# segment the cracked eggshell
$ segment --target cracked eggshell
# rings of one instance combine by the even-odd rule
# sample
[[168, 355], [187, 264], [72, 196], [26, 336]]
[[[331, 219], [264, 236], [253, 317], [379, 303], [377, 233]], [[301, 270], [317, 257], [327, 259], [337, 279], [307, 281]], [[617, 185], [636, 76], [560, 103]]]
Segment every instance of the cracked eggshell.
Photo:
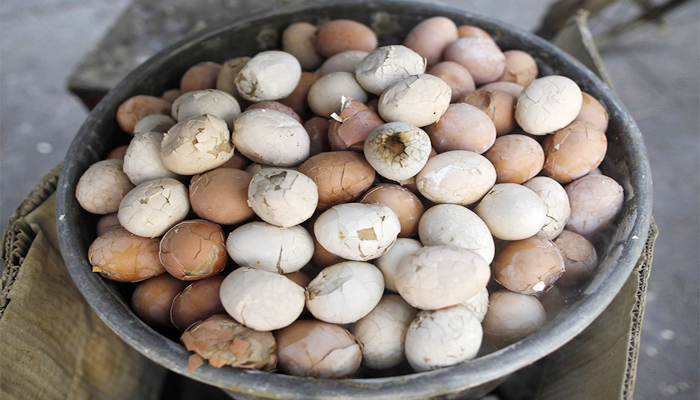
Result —
[[419, 223], [419, 237], [424, 246], [452, 245], [476, 252], [489, 264], [493, 260], [495, 252], [495, 246], [493, 238], [487, 226], [476, 213], [463, 206], [452, 204], [439, 204], [428, 209], [423, 215]]
[[495, 346], [501, 348], [513, 343], [529, 335], [545, 325], [547, 321], [545, 309], [535, 296], [525, 295], [504, 290], [500, 290], [489, 295], [489, 309], [482, 323], [485, 339]]
[[355, 70], [359, 64], [369, 53], [365, 51], [355, 50], [347, 51], [336, 54], [326, 59], [317, 71], [320, 76], [323, 76], [333, 72], [346, 72], [354, 74]]
[[413, 177], [421, 171], [427, 162], [431, 151], [431, 142], [427, 133], [421, 129], [410, 124], [399, 122], [392, 122], [380, 126], [372, 131], [364, 142], [364, 154], [366, 159], [379, 175], [391, 180], [400, 181]]
[[238, 227], [229, 234], [226, 244], [229, 254], [236, 264], [281, 274], [297, 271], [304, 267], [312, 258], [315, 246], [312, 235], [301, 226], [295, 226], [284, 228], [258, 221], [249, 223]]
[[384, 255], [374, 260], [374, 263], [381, 272], [384, 278], [385, 288], [394, 292], [398, 292], [395, 282], [395, 277], [397, 268], [400, 263], [405, 257], [423, 247], [422, 243], [416, 239], [404, 238], [399, 238]]
[[93, 267], [92, 271], [99, 273], [105, 278], [121, 282], [138, 282], [164, 273], [165, 269], [159, 259], [159, 240], [154, 238], [147, 238], [135, 235], [120, 227], [106, 232], [96, 238], [90, 246], [88, 252], [88, 260]]
[[153, 114], [143, 118], [137, 122], [134, 128], [134, 134], [149, 132], [155, 132], [164, 133], [172, 127], [176, 122], [174, 119], [167, 115], [159, 114]]
[[546, 222], [546, 207], [543, 200], [533, 191], [519, 184], [507, 183], [495, 184], [477, 206], [475, 212], [487, 225], [493, 236], [503, 240], [521, 240], [532, 236], [538, 233]]
[[559, 277], [564, 273], [565, 267], [563, 256], [557, 247], [552, 241], [535, 236], [526, 239], [512, 242], [505, 246], [499, 253], [494, 262], [494, 273], [497, 281], [506, 288], [514, 292], [529, 295], [533, 295], [541, 292], [552, 286]]
[[289, 167], [301, 164], [310, 156], [310, 138], [303, 126], [291, 116], [269, 109], [254, 109], [242, 113], [234, 122], [234, 129], [232, 135], [232, 139], [235, 146], [243, 155], [257, 163], [282, 167]]
[[330, 118], [333, 113], [340, 113], [343, 103], [343, 98], [351, 98], [366, 104], [368, 98], [368, 94], [360, 85], [356, 80], [353, 73], [340, 71], [342, 72], [332, 72], [322, 76], [311, 87], [307, 96], [310, 109], [317, 115], [327, 118]]
[[584, 121], [575, 121], [553, 134], [546, 137], [543, 145], [545, 158], [542, 172], [546, 175], [561, 183], [565, 183], [586, 175], [601, 164], [607, 152], [607, 139], [605, 133], [597, 128], [595, 124]]
[[190, 284], [177, 294], [173, 300], [169, 312], [169, 316], [173, 325], [180, 331], [184, 331], [195, 322], [203, 320], [217, 314], [225, 314], [225, 310], [222, 305], [219, 294], [220, 288], [225, 276], [220, 274], [211, 277], [196, 281]]
[[186, 92], [182, 93], [173, 101], [170, 112], [171, 117], [176, 121], [178, 120], [178, 115], [179, 109], [181, 105], [193, 92], [189, 91], [191, 92]]
[[398, 236], [400, 238], [407, 238], [415, 236], [418, 229], [419, 220], [426, 209], [417, 195], [407, 188], [399, 185], [382, 183], [376, 185], [366, 192], [358, 202], [366, 204], [371, 204], [375, 203], [382, 204], [392, 209], [396, 214], [399, 219], [401, 226], [401, 231]]
[[561, 285], [567, 287], [574, 287], [581, 284], [589, 278], [595, 270], [597, 266], [597, 254], [594, 245], [580, 234], [565, 230], [553, 241], [562, 253], [565, 261], [565, 270], [561, 277], [557, 280], [557, 285]]
[[456, 305], [468, 299], [477, 293], [488, 284], [491, 274], [491, 270], [486, 260], [475, 252], [460, 247], [441, 245], [424, 247], [403, 258], [396, 269], [395, 282], [399, 294], [412, 306], [425, 310], [433, 310]]
[[387, 88], [381, 95], [379, 99], [378, 110], [381, 117], [388, 122], [404, 122], [419, 127], [427, 126], [437, 121], [445, 112], [450, 104], [452, 93], [450, 86], [439, 78], [428, 74], [418, 74], [398, 81]]
[[511, 183], [520, 184], [536, 176], [542, 169], [545, 159], [545, 153], [541, 145], [534, 139], [528, 136], [519, 134], [511, 134], [497, 137], [492, 147], [483, 155], [493, 164], [497, 174], [497, 183]]
[[446, 151], [430, 158], [421, 172], [416, 175], [416, 185], [421, 194], [430, 200], [439, 203], [448, 203], [466, 205], [472, 204], [482, 198], [495, 184], [497, 175], [494, 166], [484, 157], [474, 152], [463, 150]]
[[460, 304], [465, 307], [472, 311], [479, 321], [482, 322], [488, 310], [489, 304], [489, 296], [488, 289], [485, 287], [475, 295]]
[[91, 213], [102, 215], [112, 213], [118, 210], [121, 201], [134, 186], [127, 175], [123, 170], [124, 161], [120, 159], [107, 159], [92, 164], [83, 174], [79, 180], [76, 189], [76, 198], [82, 208]]
[[452, 89], [451, 103], [455, 103], [465, 96], [468, 93], [475, 90], [475, 83], [469, 71], [460, 64], [450, 61], [444, 61], [436, 64], [427, 71], [428, 74], [434, 75], [446, 82]]
[[213, 115], [220, 118], [225, 121], [229, 129], [232, 129], [234, 119], [239, 116], [241, 112], [241, 108], [237, 100], [230, 94], [220, 90], [212, 89], [206, 89], [193, 92], [182, 102], [178, 110], [178, 121], [183, 121], [193, 117], [205, 114]]
[[186, 217], [190, 209], [187, 188], [180, 182], [170, 177], [145, 182], [137, 186], [128, 193], [121, 202], [118, 211], [118, 217], [120, 224], [130, 232], [136, 235], [152, 238], [160, 236]]
[[153, 131], [135, 134], [128, 147], [124, 159], [123, 170], [135, 186], [147, 181], [162, 178], [178, 178], [179, 175], [165, 167], [161, 157], [161, 142], [165, 134]]
[[522, 185], [534, 191], [544, 202], [546, 209], [546, 220], [545, 224], [537, 234], [538, 237], [553, 240], [564, 230], [565, 225], [569, 218], [571, 210], [568, 196], [565, 189], [557, 182], [553, 179], [546, 177], [539, 176], [531, 179]]
[[298, 170], [311, 178], [317, 184], [319, 195], [318, 209], [325, 210], [335, 205], [352, 201], [356, 199], [370, 187], [375, 180], [376, 172], [360, 153], [352, 151], [322, 152], [311, 157], [300, 166]]
[[289, 326], [276, 332], [278, 362], [278, 366], [281, 371], [290, 375], [311, 377], [324, 379], [343, 378], [348, 377], [358, 369], [362, 360], [362, 355], [360, 345], [350, 332], [340, 326], [315, 320], [298, 320]]
[[229, 225], [240, 223], [254, 216], [254, 212], [247, 202], [249, 185], [252, 179], [252, 175], [245, 171], [233, 168], [220, 167], [192, 177], [189, 186], [189, 193], [192, 210], [201, 218], [220, 224]]
[[395, 82], [413, 75], [423, 74], [426, 69], [426, 59], [414, 51], [405, 46], [397, 45], [390, 45], [377, 48], [364, 58], [360, 62], [354, 71], [356, 80], [366, 91], [377, 95], [381, 95], [383, 91]]
[[341, 324], [353, 323], [365, 316], [378, 304], [384, 291], [384, 282], [382, 274], [377, 267], [369, 263], [354, 261], [345, 261], [323, 269], [316, 278], [312, 280], [306, 288], [306, 307], [315, 318], [325, 322]]
[[273, 272], [247, 267], [240, 267], [229, 274], [221, 285], [220, 292], [221, 301], [227, 313], [233, 317], [236, 321], [252, 329], [260, 331], [269, 331], [279, 329], [287, 326], [294, 322], [301, 314], [304, 308], [304, 289], [283, 275]]
[[506, 66], [506, 57], [496, 43], [491, 39], [479, 37], [461, 37], [447, 46], [444, 51], [443, 56], [446, 61], [451, 61], [456, 62], [463, 66], [469, 71], [473, 78], [476, 85], [483, 85], [495, 81], [504, 74]]
[[604, 175], [588, 175], [574, 181], [566, 187], [571, 207], [571, 213], [565, 229], [570, 230], [585, 236], [591, 234], [599, 232], [612, 223], [620, 212], [624, 202], [624, 189], [613, 179]]
[[313, 180], [300, 172], [288, 169], [272, 168], [262, 170], [254, 175], [248, 189], [248, 203], [258, 216], [266, 222], [282, 227], [289, 227], [300, 224], [310, 218], [316, 209], [318, 202], [318, 189]]
[[376, 204], [347, 203], [334, 206], [319, 216], [314, 225], [314, 232], [316, 238], [323, 248], [336, 255], [346, 259], [357, 261], [367, 261], [381, 256], [394, 244], [401, 229], [399, 220], [395, 213], [387, 206]]
[[222, 165], [233, 156], [234, 148], [230, 139], [230, 134], [226, 122], [220, 118], [209, 114], [204, 114], [179, 122], [166, 133], [161, 144], [161, 155], [163, 163], [169, 170], [181, 175], [193, 175], [213, 169]]
[[172, 276], [187, 281], [203, 279], [217, 274], [223, 270], [228, 260], [223, 231], [217, 224], [204, 220], [188, 220], [173, 226], [163, 237], [160, 242], [160, 251], [159, 256], [162, 264]]
[[475, 106], [463, 103], [451, 104], [441, 118], [436, 122], [425, 127], [425, 131], [429, 136], [433, 147], [440, 153], [455, 150], [466, 150], [481, 154], [488, 150], [495, 142], [497, 134], [497, 128], [487, 114]]
[[398, 295], [385, 295], [371, 312], [353, 325], [351, 332], [360, 343], [362, 348], [363, 364], [371, 369], [387, 369], [399, 364], [405, 359], [405, 335], [409, 326], [416, 316], [418, 311], [407, 303]]
[[300, 80], [302, 71], [299, 61], [291, 54], [276, 50], [262, 51], [250, 59], [243, 67], [237, 75], [235, 82], [238, 93], [246, 100], [254, 102], [266, 100], [281, 100], [293, 92]]
[[519, 125], [525, 132], [535, 135], [544, 135], [563, 128], [572, 122], [580, 112], [583, 100], [582, 93], [578, 85], [569, 78], [557, 75], [553, 75], [533, 80], [519, 95], [516, 105], [515, 118]]
[[520, 50], [509, 50], [504, 52], [504, 56], [506, 57], [506, 67], [503, 75], [497, 80], [500, 81], [513, 82], [523, 86], [529, 85], [532, 81], [536, 79], [538, 74], [538, 68], [535, 59], [529, 54]]
[[415, 371], [422, 372], [454, 365], [475, 358], [480, 348], [483, 336], [483, 331], [480, 323], [476, 316], [466, 307], [459, 305], [432, 311], [421, 311], [410, 325], [406, 333], [405, 346], [406, 355], [409, 363]]

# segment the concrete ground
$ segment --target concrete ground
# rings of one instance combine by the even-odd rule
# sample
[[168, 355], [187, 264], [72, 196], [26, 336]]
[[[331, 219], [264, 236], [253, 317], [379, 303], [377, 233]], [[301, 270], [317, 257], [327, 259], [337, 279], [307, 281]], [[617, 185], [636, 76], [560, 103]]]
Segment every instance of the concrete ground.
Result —
[[[648, 291], [635, 393], [635, 399], [697, 399], [700, 395], [698, 384], [700, 355], [698, 333], [699, 326], [700, 204], [700, 165], [699, 40], [700, 2], [692, 1], [668, 15], [663, 25], [646, 25], [616, 40], [601, 51], [619, 96], [631, 112], [645, 137], [654, 180], [654, 218], [660, 229]], [[61, 161], [75, 133], [88, 113], [79, 101], [66, 90], [66, 80], [72, 69], [100, 38], [128, 5], [129, 0], [1, 0], [0, 8], [0, 224], [4, 227], [14, 209], [44, 174]], [[469, 3], [469, 8], [495, 17], [526, 30], [535, 30], [550, 1], [478, 0]], [[623, 1], [591, 21], [592, 31], [601, 30], [633, 12], [631, 1]], [[442, 2], [465, 7], [460, 0]]]

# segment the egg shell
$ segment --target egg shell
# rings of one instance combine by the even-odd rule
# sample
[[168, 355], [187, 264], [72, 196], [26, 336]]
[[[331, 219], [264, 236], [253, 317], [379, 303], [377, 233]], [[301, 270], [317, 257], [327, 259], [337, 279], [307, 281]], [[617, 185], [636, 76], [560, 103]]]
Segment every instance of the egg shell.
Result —
[[423, 169], [416, 177], [416, 185], [421, 194], [430, 200], [439, 203], [448, 203], [466, 205], [472, 204], [480, 199], [492, 188], [496, 181], [496, 172], [492, 164], [483, 156], [473, 152], [462, 150], [446, 151], [430, 158]]
[[238, 93], [245, 99], [252, 102], [267, 100], [278, 100], [286, 97], [294, 91], [301, 77], [302, 68], [298, 60], [291, 54], [277, 50], [269, 50], [258, 53], [254, 56], [242, 67], [237, 76], [235, 82]]
[[193, 211], [201, 218], [220, 224], [230, 225], [242, 222], [253, 216], [254, 212], [247, 202], [248, 198], [248, 188], [253, 176], [248, 172], [232, 168], [220, 167], [192, 177], [189, 186], [189, 195]]
[[309, 157], [310, 147], [309, 135], [300, 123], [292, 117], [277, 111], [266, 109], [254, 109], [242, 113], [234, 122], [234, 129], [232, 135], [232, 140], [236, 148], [245, 156], [255, 162], [274, 166], [287, 167], [299, 165]]
[[377, 267], [369, 263], [353, 261], [345, 261], [323, 269], [309, 284], [306, 288], [306, 306], [314, 317], [325, 322], [341, 324], [353, 323], [365, 316], [378, 304], [384, 291], [384, 282], [382, 274]]
[[398, 295], [385, 295], [370, 313], [355, 323], [352, 327], [351, 332], [361, 345], [364, 365], [369, 368], [376, 369], [386, 369], [397, 365], [405, 359], [404, 345], [406, 331], [417, 314], [417, 310], [409, 305]]
[[491, 118], [481, 110], [472, 105], [464, 103], [451, 104], [438, 121], [424, 128], [429, 136], [432, 146], [440, 153], [456, 150], [465, 150], [480, 154], [484, 153], [493, 145], [497, 135], [497, 130]]
[[168, 115], [160, 114], [152, 114], [154, 115], [149, 115], [140, 119], [134, 128], [134, 134], [149, 132], [155, 132], [164, 133], [174, 125], [176, 121]]
[[268, 100], [256, 102], [247, 107], [245, 111], [256, 109], [268, 109], [280, 112], [289, 116], [295, 119], [298, 123], [303, 123], [301, 117], [290, 107], [278, 101]]
[[431, 151], [431, 141], [427, 133], [423, 130], [410, 124], [398, 122], [391, 122], [382, 125], [373, 130], [364, 142], [364, 154], [366, 159], [378, 174], [390, 180], [399, 181], [413, 177], [421, 171], [427, 162]]
[[538, 176], [527, 181], [522, 185], [532, 190], [543, 200], [546, 208], [546, 220], [545, 224], [537, 234], [538, 237], [553, 240], [563, 231], [570, 215], [571, 209], [568, 195], [563, 187], [553, 179], [542, 176]]
[[161, 143], [161, 158], [166, 168], [180, 175], [194, 175], [221, 166], [233, 156], [234, 148], [231, 142], [231, 136], [226, 122], [217, 116], [206, 114], [193, 117], [183, 121], [179, 122], [168, 130]]
[[426, 59], [419, 54], [407, 47], [399, 45], [390, 45], [377, 48], [361, 60], [354, 71], [357, 82], [368, 92], [379, 95], [395, 82], [413, 75], [423, 74], [426, 69]]
[[369, 190], [359, 199], [358, 203], [371, 204], [381, 204], [390, 208], [397, 216], [401, 225], [401, 230], [398, 237], [401, 238], [413, 237], [418, 230], [418, 224], [425, 209], [419, 197], [408, 189], [399, 185], [382, 183], [376, 185]]
[[279, 358], [278, 367], [282, 372], [292, 375], [318, 378], [323, 379], [344, 378], [349, 376], [359, 368], [362, 360], [362, 355], [360, 346], [352, 334], [340, 326], [315, 320], [298, 320], [289, 326], [276, 332], [275, 335], [278, 346], [277, 354]]
[[281, 274], [248, 267], [240, 267], [229, 274], [221, 285], [220, 292], [221, 301], [228, 314], [238, 322], [252, 329], [260, 331], [269, 331], [279, 329], [289, 325], [296, 320], [304, 309], [304, 289]]
[[428, 74], [418, 74], [400, 80], [388, 87], [380, 96], [378, 107], [379, 113], [383, 120], [390, 122], [404, 122], [419, 127], [423, 127], [437, 121], [445, 112], [450, 104], [452, 92], [450, 86], [439, 78]]
[[604, 175], [588, 175], [574, 181], [565, 188], [569, 197], [571, 208], [571, 213], [565, 229], [570, 230], [585, 236], [601, 231], [612, 223], [620, 212], [624, 202], [624, 189], [613, 179]]
[[525, 132], [535, 135], [544, 135], [563, 128], [574, 120], [580, 111], [583, 99], [579, 86], [572, 79], [559, 75], [552, 75], [536, 79], [525, 88], [519, 96], [516, 106], [515, 118], [519, 125]]
[[83, 209], [94, 214], [98, 214], [103, 215], [115, 212], [119, 209], [119, 205], [123, 199], [134, 187], [127, 174], [124, 173], [123, 169], [124, 161], [119, 159], [108, 159], [99, 161], [91, 165], [81, 176], [76, 186], [76, 199]]
[[254, 175], [248, 189], [248, 202], [259, 217], [268, 223], [282, 227], [289, 227], [300, 224], [312, 216], [318, 204], [318, 188], [312, 179], [300, 172], [288, 169], [272, 168], [260, 171]]
[[424, 247], [403, 258], [396, 269], [395, 282], [399, 294], [412, 306], [426, 310], [433, 310], [456, 305], [470, 298], [487, 285], [491, 275], [490, 267], [484, 258], [472, 251], [459, 247], [442, 245]]
[[515, 134], [509, 134], [497, 138], [492, 146], [484, 155], [493, 165], [497, 173], [497, 183], [511, 183], [520, 184], [534, 177], [542, 170], [545, 159], [545, 153], [541, 145], [534, 139], [525, 135]]
[[506, 288], [517, 293], [532, 295], [543, 291], [552, 286], [559, 277], [564, 273], [565, 267], [564, 259], [560, 251], [552, 241], [535, 236], [526, 239], [512, 242], [505, 246], [499, 253], [494, 262], [496, 280]]
[[434, 65], [441, 61], [444, 49], [452, 42], [458, 39], [457, 27], [451, 19], [441, 16], [437, 16], [423, 20], [411, 29], [404, 40], [403, 45], [419, 54], [426, 59], [428, 65]]
[[487, 193], [475, 209], [476, 214], [485, 222], [494, 237], [504, 240], [521, 240], [537, 234], [546, 222], [546, 206], [540, 197], [533, 191], [521, 185], [509, 183], [495, 184], [492, 189]]
[[88, 259], [92, 267], [92, 271], [99, 273], [105, 278], [121, 282], [138, 282], [162, 274], [165, 270], [158, 257], [159, 249], [159, 240], [154, 238], [147, 238], [135, 235], [123, 228], [115, 228], [100, 235], [93, 241], [88, 250]]
[[164, 178], [145, 182], [137, 186], [128, 193], [121, 202], [118, 211], [118, 217], [120, 224], [130, 232], [140, 236], [152, 238], [160, 236], [186, 217], [190, 208], [187, 188], [180, 182], [172, 178]]
[[475, 315], [464, 306], [457, 305], [452, 307], [431, 311], [421, 311], [410, 325], [406, 333], [405, 346], [407, 358], [414, 371], [421, 372], [453, 365], [472, 359], [476, 357], [482, 342], [483, 332], [481, 325]]
[[280, 227], [263, 222], [256, 221], [238, 227], [229, 234], [226, 244], [229, 254], [236, 264], [249, 267], [282, 274], [296, 271], [302, 268], [311, 260], [314, 250], [314, 244], [312, 236], [302, 226], [294, 226], [287, 228]]
[[204, 220], [190, 220], [179, 223], [166, 232], [160, 242], [160, 251], [159, 255], [161, 262], [168, 272], [176, 278], [188, 281], [206, 278], [217, 274], [223, 270], [228, 260], [223, 231], [217, 224]]
[[218, 90], [223, 91], [233, 96], [240, 104], [246, 101], [241, 97], [236, 88], [235, 79], [240, 71], [250, 59], [252, 57], [242, 56], [226, 60], [222, 64], [222, 68], [217, 77], [216, 88]]
[[486, 287], [473, 296], [459, 304], [471, 310], [480, 322], [483, 321], [488, 310], [489, 304], [489, 293]]
[[233, 120], [241, 114], [241, 108], [235, 97], [230, 94], [220, 90], [212, 89], [193, 91], [179, 106], [177, 120], [181, 121], [204, 114], [208, 114], [216, 116], [225, 121], [230, 131], [233, 126]]
[[314, 234], [321, 245], [330, 252], [343, 258], [356, 261], [367, 261], [378, 257], [385, 253], [396, 240], [400, 229], [400, 223], [395, 213], [388, 207], [378, 204], [347, 203], [334, 206], [319, 216], [314, 225]]
[[452, 245], [473, 251], [481, 256], [488, 264], [493, 260], [495, 252], [495, 244], [488, 227], [478, 215], [464, 206], [453, 204], [438, 204], [428, 209], [420, 219], [419, 228], [419, 237], [424, 246]]

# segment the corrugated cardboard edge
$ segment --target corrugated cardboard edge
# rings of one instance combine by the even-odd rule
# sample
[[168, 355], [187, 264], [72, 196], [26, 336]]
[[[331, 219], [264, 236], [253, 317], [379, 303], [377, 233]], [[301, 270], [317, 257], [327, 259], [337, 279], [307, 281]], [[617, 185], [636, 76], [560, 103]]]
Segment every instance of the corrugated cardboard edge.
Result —
[[154, 400], [159, 398], [166, 370], [149, 360], [123, 341], [103, 323], [82, 296], [70, 277], [61, 257], [55, 226], [55, 191], [60, 165], [50, 172], [30, 193], [17, 209], [3, 236], [2, 255], [5, 265], [2, 281], [0, 327], [2, 354], [0, 358], [0, 389], [3, 399], [14, 400], [39, 398], [46, 399], [65, 399]]

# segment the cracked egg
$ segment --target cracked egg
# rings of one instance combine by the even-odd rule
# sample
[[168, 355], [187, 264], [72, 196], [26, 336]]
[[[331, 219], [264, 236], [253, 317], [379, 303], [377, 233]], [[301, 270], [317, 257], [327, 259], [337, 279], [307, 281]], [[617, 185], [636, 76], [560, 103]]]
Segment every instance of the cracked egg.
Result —
[[180, 223], [171, 228], [161, 239], [159, 256], [161, 261], [168, 272], [175, 277], [186, 281], [203, 279], [217, 274], [222, 271], [226, 264], [228, 258], [222, 229], [217, 224], [204, 220], [188, 220]]

